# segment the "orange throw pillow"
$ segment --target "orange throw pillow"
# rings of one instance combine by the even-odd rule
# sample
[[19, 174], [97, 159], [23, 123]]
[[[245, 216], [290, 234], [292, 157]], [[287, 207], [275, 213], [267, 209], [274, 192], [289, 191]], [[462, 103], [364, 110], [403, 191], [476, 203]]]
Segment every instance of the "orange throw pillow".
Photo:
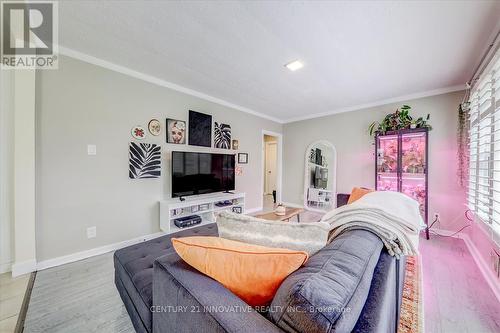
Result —
[[307, 261], [309, 255], [305, 252], [278, 248], [272, 248], [235, 241], [217, 237], [193, 236], [195, 237], [172, 238], [172, 243], [175, 250], [184, 261], [199, 271], [215, 279], [251, 306], [266, 305], [271, 301], [283, 280]]
[[374, 192], [374, 190], [370, 189], [354, 187], [355, 188], [353, 188], [347, 203], [349, 204], [354, 202], [359, 199], [363, 196], [371, 192]]

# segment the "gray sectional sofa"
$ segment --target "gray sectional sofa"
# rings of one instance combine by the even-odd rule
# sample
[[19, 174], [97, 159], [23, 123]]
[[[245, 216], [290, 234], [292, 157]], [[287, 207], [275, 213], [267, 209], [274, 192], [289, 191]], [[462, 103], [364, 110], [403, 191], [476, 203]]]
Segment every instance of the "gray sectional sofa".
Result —
[[269, 332], [396, 332], [402, 289], [405, 260], [389, 256], [379, 238], [370, 232], [362, 230], [352, 230], [344, 233], [308, 260], [305, 265], [285, 279], [269, 307], [256, 311], [216, 281], [200, 273], [185, 263], [173, 250], [170, 238], [197, 235], [217, 235], [217, 225], [209, 224], [168, 235], [116, 251], [114, 256], [115, 272], [115, 283], [137, 332]]

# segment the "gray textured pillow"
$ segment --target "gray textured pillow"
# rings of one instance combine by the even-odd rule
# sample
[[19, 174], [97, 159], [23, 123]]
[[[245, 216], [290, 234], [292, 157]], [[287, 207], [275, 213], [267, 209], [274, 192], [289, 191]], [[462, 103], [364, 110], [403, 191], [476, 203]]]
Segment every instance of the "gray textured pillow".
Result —
[[255, 217], [227, 212], [220, 212], [216, 218], [219, 236], [223, 238], [264, 246], [306, 251], [310, 256], [322, 249], [327, 243], [330, 228], [328, 224], [323, 222], [309, 223], [295, 223], [276, 221], [263, 220]]

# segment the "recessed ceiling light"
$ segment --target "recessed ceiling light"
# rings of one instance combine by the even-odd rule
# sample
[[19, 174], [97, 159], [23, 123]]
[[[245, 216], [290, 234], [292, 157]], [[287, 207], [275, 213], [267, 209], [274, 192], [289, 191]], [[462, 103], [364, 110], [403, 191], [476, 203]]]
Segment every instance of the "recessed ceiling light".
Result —
[[285, 65], [289, 70], [294, 71], [295, 71], [303, 67], [304, 66], [302, 62], [298, 60], [291, 62]]

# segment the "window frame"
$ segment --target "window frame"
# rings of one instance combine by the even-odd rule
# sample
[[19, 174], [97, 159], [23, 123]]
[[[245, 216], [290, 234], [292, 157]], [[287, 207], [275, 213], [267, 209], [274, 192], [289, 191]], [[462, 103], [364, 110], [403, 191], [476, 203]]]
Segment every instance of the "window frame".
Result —
[[492, 238], [500, 238], [500, 49], [496, 53], [471, 91], [469, 102], [468, 118], [468, 149], [469, 164], [468, 189], [466, 195], [466, 206], [475, 213], [477, 219], [492, 231]]

